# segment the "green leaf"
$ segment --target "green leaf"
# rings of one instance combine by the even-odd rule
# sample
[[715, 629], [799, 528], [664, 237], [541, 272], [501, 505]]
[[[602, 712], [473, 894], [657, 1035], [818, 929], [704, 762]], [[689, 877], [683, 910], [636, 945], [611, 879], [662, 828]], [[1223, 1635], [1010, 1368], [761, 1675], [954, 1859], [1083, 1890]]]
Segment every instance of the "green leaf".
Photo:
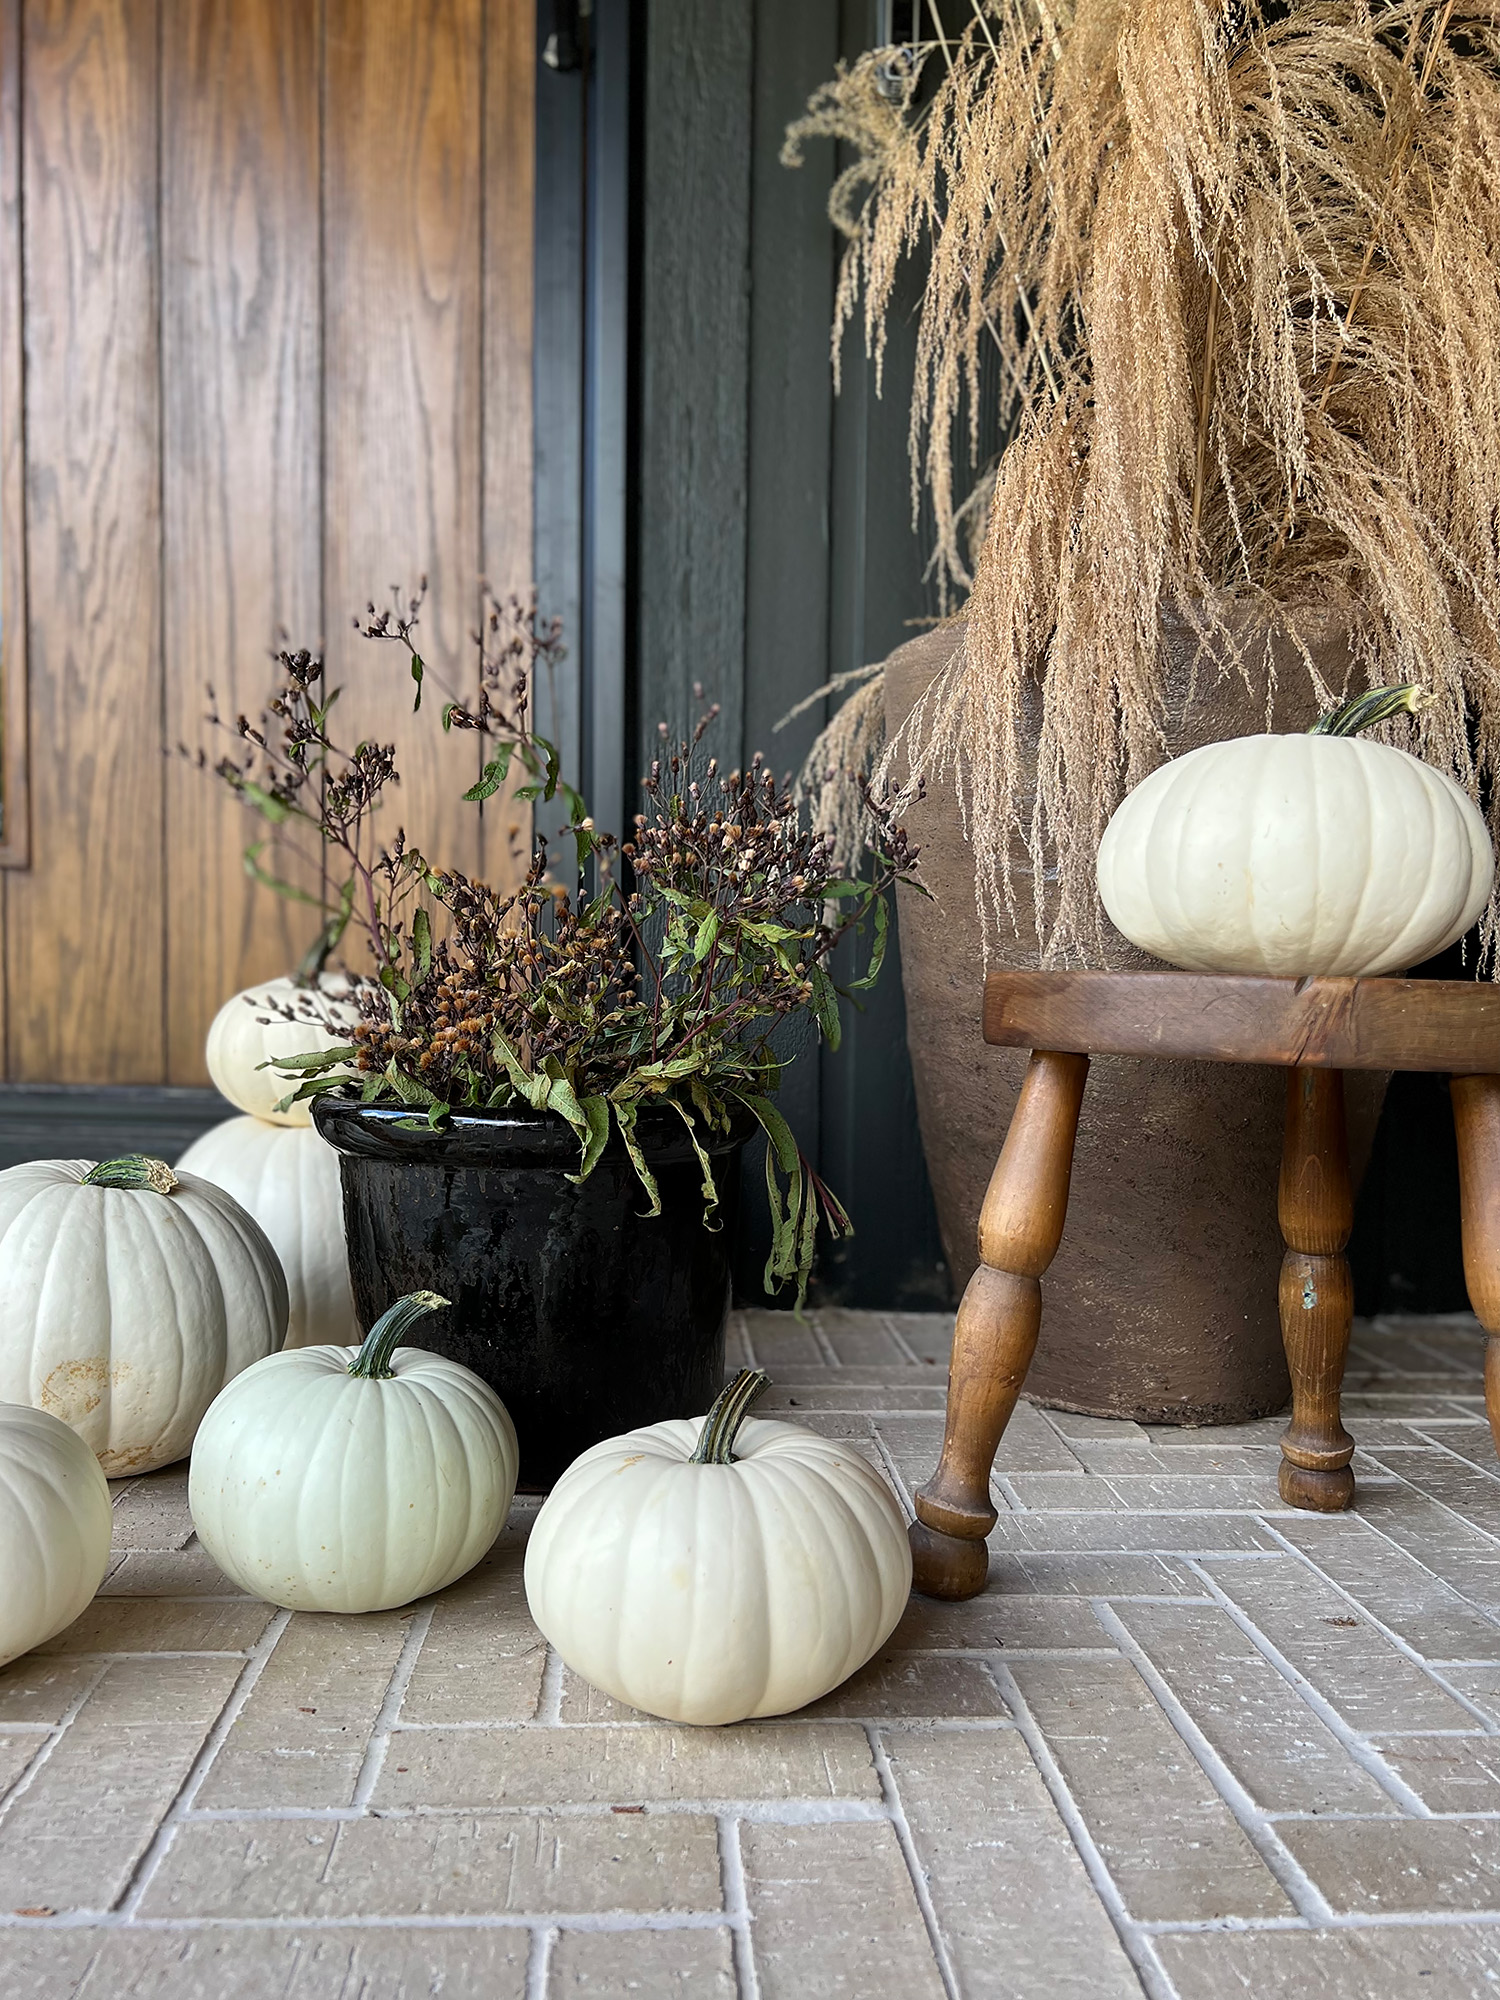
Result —
[[426, 908], [418, 907], [414, 914], [412, 924], [412, 939], [417, 968], [417, 984], [425, 979], [431, 971], [432, 961], [432, 940], [430, 919]]
[[661, 1215], [661, 1200], [658, 1186], [646, 1162], [635, 1134], [638, 1106], [634, 1103], [614, 1102], [615, 1121], [637, 1177], [652, 1204], [646, 1213], [647, 1219]]
[[874, 907], [874, 928], [871, 955], [868, 967], [864, 975], [851, 983], [850, 991], [863, 991], [872, 988], [877, 981], [885, 959], [888, 938], [889, 918], [889, 907], [883, 895], [876, 899]]
[[526, 1071], [518, 1053], [501, 1033], [497, 1032], [492, 1039], [493, 1052], [502, 1063], [517, 1094], [535, 1110], [545, 1109], [554, 1080], [544, 1073], [538, 1076]]
[[347, 1065], [358, 1056], [357, 1045], [350, 1044], [304, 1053], [283, 1055], [269, 1058], [257, 1065], [258, 1069], [272, 1069], [279, 1073], [289, 1072], [305, 1075], [321, 1074], [335, 1068]]
[[283, 824], [294, 815], [295, 808], [253, 781], [243, 778], [236, 786], [241, 795], [250, 801], [265, 819], [274, 825]]
[[704, 1202], [704, 1224], [714, 1228], [721, 1226], [712, 1221], [720, 1205], [719, 1193], [713, 1174], [711, 1161], [700, 1139], [692, 1112], [676, 1099], [667, 1099], [671, 1106], [683, 1122], [701, 1170], [700, 1189]]
[[428, 1109], [427, 1123], [431, 1129], [437, 1130], [443, 1121], [447, 1119], [451, 1114], [450, 1106], [434, 1098]]
[[815, 961], [810, 968], [811, 983], [813, 989], [812, 1004], [819, 1027], [830, 1049], [836, 1051], [840, 1046], [841, 1030], [837, 991], [824, 965]]
[[411, 660], [411, 676], [416, 685], [416, 692], [413, 708], [413, 713], [420, 710], [422, 698], [422, 687], [424, 675], [424, 664], [419, 655], [413, 654]]
[[514, 744], [503, 744], [485, 765], [480, 780], [462, 795], [465, 802], [481, 803], [487, 800], [497, 792], [507, 776], [515, 748]]
[[323, 899], [273, 875], [260, 864], [259, 858], [267, 844], [266, 840], [251, 844], [245, 849], [243, 859], [245, 872], [260, 884], [287, 899], [302, 902], [325, 911], [330, 907]]
[[566, 1177], [580, 1185], [592, 1172], [607, 1144], [610, 1126], [609, 1102], [602, 1095], [591, 1094], [581, 1099], [581, 1107], [587, 1127], [587, 1133], [578, 1173]]
[[706, 959], [716, 943], [719, 932], [719, 916], [716, 910], [710, 909], [700, 922], [693, 948], [693, 960], [695, 964], [700, 964]]

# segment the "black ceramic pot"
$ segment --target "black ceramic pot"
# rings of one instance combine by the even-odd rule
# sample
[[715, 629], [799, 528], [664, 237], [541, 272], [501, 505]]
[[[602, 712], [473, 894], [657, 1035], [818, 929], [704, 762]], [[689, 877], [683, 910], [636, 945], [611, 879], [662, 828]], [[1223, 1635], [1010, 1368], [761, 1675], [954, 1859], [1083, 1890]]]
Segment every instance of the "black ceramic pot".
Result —
[[578, 1454], [609, 1435], [669, 1417], [702, 1415], [724, 1383], [724, 1346], [742, 1131], [709, 1146], [721, 1202], [717, 1228], [704, 1226], [700, 1170], [681, 1120], [669, 1112], [641, 1114], [637, 1136], [661, 1192], [662, 1214], [646, 1217], [647, 1199], [616, 1134], [582, 1186], [567, 1178], [579, 1166], [577, 1136], [551, 1113], [456, 1114], [442, 1132], [402, 1129], [400, 1108], [364, 1107], [329, 1093], [315, 1100], [315, 1126], [340, 1155], [343, 1203], [356, 1313], [365, 1329], [396, 1299], [415, 1289], [435, 1289], [453, 1308], [423, 1321], [421, 1345], [463, 1363], [496, 1389], [517, 1425], [522, 1488], [545, 1491]]

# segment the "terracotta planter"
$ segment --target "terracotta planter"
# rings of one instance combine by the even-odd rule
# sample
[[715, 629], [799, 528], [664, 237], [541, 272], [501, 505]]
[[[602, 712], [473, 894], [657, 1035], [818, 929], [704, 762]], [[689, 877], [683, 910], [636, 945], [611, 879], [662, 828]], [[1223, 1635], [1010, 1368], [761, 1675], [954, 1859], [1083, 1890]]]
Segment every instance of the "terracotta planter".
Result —
[[[1068, 1219], [1061, 1249], [1045, 1280], [1042, 1332], [1025, 1393], [1052, 1406], [1149, 1422], [1202, 1424], [1244, 1421], [1282, 1408], [1290, 1392], [1277, 1319], [1276, 1283], [1282, 1248], [1275, 1210], [1285, 1091], [1283, 1071], [1102, 1057], [1093, 1063], [1078, 1138]], [[910, 1045], [924, 1145], [947, 1257], [960, 1290], [977, 1263], [975, 1236], [983, 1193], [1016, 1099], [1025, 1053], [986, 1047], [979, 1032], [983, 961], [970, 852], [952, 796], [932, 794], [912, 812], [909, 823], [934, 900], [899, 897], [903, 976]], [[1169, 629], [1171, 751], [1265, 728], [1265, 692], [1194, 658], [1189, 635]], [[886, 715], [892, 731], [952, 654], [962, 635], [950, 627], [905, 644], [886, 663]], [[1368, 1076], [1347, 1078], [1351, 1163], [1356, 1179], [1363, 1172], [1387, 1079]], [[1316, 710], [1300, 661], [1284, 658], [1273, 710], [1276, 729], [1304, 728]], [[1035, 933], [1029, 929], [998, 943], [995, 962], [1022, 968], [1039, 963]], [[1345, 680], [1342, 648], [1334, 637], [1318, 663], [1335, 689]], [[1118, 938], [1112, 966], [1155, 963]], [[1183, 697], [1197, 666], [1197, 691], [1191, 704]]]

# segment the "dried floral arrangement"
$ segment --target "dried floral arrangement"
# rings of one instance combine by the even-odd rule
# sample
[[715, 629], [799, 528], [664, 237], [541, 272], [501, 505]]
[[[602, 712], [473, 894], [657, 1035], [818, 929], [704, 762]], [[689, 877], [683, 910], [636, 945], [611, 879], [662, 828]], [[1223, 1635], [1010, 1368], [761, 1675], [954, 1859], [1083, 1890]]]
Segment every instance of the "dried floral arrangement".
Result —
[[[771, 1035], [788, 1016], [805, 1015], [832, 1048], [840, 1043], [840, 997], [872, 986], [885, 956], [889, 889], [914, 877], [916, 854], [884, 808], [871, 803], [876, 865], [861, 880], [840, 877], [825, 838], [804, 828], [787, 790], [756, 756], [746, 769], [724, 772], [701, 748], [718, 710], [710, 709], [687, 742], [662, 742], [628, 840], [595, 828], [580, 796], [561, 779], [556, 749], [529, 727], [530, 689], [538, 666], [560, 657], [561, 630], [515, 600], [490, 603], [478, 646], [477, 698], [444, 702], [441, 726], [484, 738], [483, 774], [464, 797], [478, 809], [517, 771], [527, 778], [511, 797], [563, 801], [576, 854], [567, 884], [555, 879], [540, 841], [519, 890], [507, 895], [431, 859], [400, 831], [383, 841], [378, 809], [399, 776], [394, 746], [369, 741], [343, 748], [331, 732], [338, 691], [325, 689], [323, 660], [304, 650], [279, 653], [280, 678], [262, 723], [237, 718], [238, 749], [211, 768], [283, 838], [310, 837], [331, 885], [309, 981], [351, 936], [362, 938], [372, 967], [353, 989], [362, 1016], [351, 1043], [276, 1065], [295, 1081], [287, 1101], [356, 1089], [363, 1103], [407, 1106], [412, 1123], [438, 1128], [460, 1111], [528, 1108], [560, 1117], [578, 1135], [580, 1180], [591, 1173], [616, 1134], [655, 1213], [661, 1198], [637, 1134], [639, 1116], [654, 1107], [680, 1118], [699, 1159], [706, 1222], [719, 1203], [706, 1141], [758, 1124], [767, 1136], [766, 1183], [774, 1231], [766, 1285], [792, 1281], [804, 1299], [820, 1217], [835, 1236], [850, 1233], [848, 1215], [802, 1154], [774, 1100], [782, 1068]], [[355, 622], [367, 639], [401, 647], [416, 685], [416, 708], [432, 671], [417, 647], [422, 592]], [[840, 940], [869, 929], [866, 969], [847, 988], [836, 987], [829, 963]], [[266, 869], [263, 840], [247, 850], [247, 866], [270, 887], [307, 901], [309, 892]]]
[[[932, 495], [940, 572], [951, 593], [969, 592], [962, 648], [901, 732], [881, 750], [878, 682], [866, 681], [818, 752], [817, 778], [862, 756], [956, 784], [970, 833], [987, 936], [1016, 911], [1007, 851], [1014, 832], [1029, 849], [1038, 934], [1062, 961], [1100, 949], [1092, 863], [1112, 807], [1163, 756], [1164, 612], [1183, 620], [1226, 671], [1273, 668], [1266, 634], [1278, 630], [1303, 658], [1322, 707], [1342, 691], [1321, 684], [1308, 639], [1331, 618], [1349, 635], [1356, 681], [1422, 684], [1440, 694], [1400, 739], [1500, 809], [1500, 392], [1500, 29], [1493, 7], [1454, 0], [973, 0], [965, 29], [915, 46], [874, 50], [819, 91], [787, 142], [790, 162], [810, 134], [832, 134], [853, 150], [831, 205], [847, 237], [834, 338], [859, 311], [877, 362], [901, 260], [926, 252], [910, 435], [914, 481]], [[847, 861], [855, 819], [847, 794], [822, 801]], [[992, 435], [979, 432], [984, 372], [999, 379], [1001, 412]], [[1040, 746], [1024, 743], [1020, 719], [1032, 685], [1040, 713]], [[964, 466], [990, 470], [962, 503]], [[1483, 943], [1493, 958], [1497, 911], [1491, 906]]]

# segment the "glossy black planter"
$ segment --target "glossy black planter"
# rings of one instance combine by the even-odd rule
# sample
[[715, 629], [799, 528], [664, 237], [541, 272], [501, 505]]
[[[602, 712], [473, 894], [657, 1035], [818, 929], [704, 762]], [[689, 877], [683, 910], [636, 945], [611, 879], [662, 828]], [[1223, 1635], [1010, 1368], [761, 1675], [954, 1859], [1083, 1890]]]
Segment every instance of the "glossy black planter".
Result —
[[365, 1329], [392, 1301], [417, 1288], [439, 1291], [453, 1307], [423, 1322], [420, 1345], [463, 1363], [497, 1389], [517, 1426], [523, 1488], [546, 1490], [577, 1455], [602, 1439], [641, 1424], [706, 1412], [722, 1384], [741, 1133], [710, 1146], [721, 1202], [718, 1229], [704, 1227], [700, 1169], [680, 1120], [672, 1113], [643, 1114], [637, 1127], [643, 1151], [661, 1190], [662, 1215], [646, 1218], [646, 1197], [616, 1136], [581, 1187], [566, 1177], [578, 1169], [578, 1139], [551, 1114], [459, 1114], [442, 1133], [400, 1128], [399, 1108], [365, 1107], [325, 1093], [314, 1106], [316, 1128], [339, 1153], [355, 1309]]

